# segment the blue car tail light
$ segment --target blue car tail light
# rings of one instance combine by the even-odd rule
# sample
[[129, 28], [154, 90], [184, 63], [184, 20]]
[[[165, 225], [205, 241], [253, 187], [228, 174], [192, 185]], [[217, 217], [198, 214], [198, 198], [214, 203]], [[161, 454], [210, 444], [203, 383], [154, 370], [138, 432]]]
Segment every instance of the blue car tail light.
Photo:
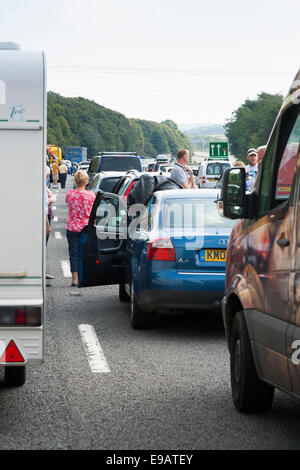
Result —
[[175, 250], [171, 238], [161, 238], [148, 243], [147, 252], [147, 257], [149, 260], [172, 261], [176, 261]]

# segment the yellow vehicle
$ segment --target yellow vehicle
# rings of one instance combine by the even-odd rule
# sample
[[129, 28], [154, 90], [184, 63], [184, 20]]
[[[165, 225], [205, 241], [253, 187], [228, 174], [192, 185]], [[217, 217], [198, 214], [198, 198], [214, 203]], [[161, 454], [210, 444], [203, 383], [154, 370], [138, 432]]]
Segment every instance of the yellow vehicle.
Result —
[[59, 164], [60, 164], [62, 159], [62, 151], [61, 147], [58, 147], [54, 145], [47, 145], [47, 153], [49, 160], [49, 161], [51, 165], [54, 161]]

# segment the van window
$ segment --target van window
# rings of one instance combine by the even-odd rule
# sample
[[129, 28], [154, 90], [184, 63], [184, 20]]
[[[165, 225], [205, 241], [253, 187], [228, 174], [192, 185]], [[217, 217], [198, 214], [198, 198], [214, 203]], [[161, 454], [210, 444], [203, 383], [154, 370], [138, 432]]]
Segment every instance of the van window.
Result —
[[275, 199], [280, 201], [288, 199], [290, 196], [296, 164], [297, 156], [299, 152], [300, 132], [300, 115], [298, 115], [293, 129], [283, 153], [277, 176], [276, 186]]
[[206, 174], [209, 175], [221, 175], [225, 169], [230, 167], [230, 164], [228, 163], [209, 163], [207, 166]]
[[[292, 108], [283, 115], [280, 129], [275, 129], [272, 136], [265, 155], [263, 162], [261, 181], [258, 216], [261, 217], [273, 208], [285, 201], [288, 201], [290, 197], [299, 149], [300, 135], [300, 116], [299, 111], [295, 112], [295, 108]], [[278, 143], [276, 148], [277, 134], [278, 136]]]

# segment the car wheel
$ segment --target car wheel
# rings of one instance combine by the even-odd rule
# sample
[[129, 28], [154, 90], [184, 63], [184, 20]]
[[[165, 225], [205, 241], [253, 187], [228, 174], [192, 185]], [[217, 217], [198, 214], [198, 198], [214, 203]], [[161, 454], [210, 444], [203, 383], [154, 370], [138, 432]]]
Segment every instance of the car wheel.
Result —
[[274, 387], [260, 380], [257, 374], [246, 323], [243, 312], [241, 311], [235, 315], [231, 332], [230, 341], [230, 357], [231, 379], [232, 396], [235, 407], [241, 412], [250, 413], [260, 413], [267, 412], [271, 407], [274, 397]]
[[125, 286], [125, 284], [119, 284], [119, 300], [122, 302], [130, 301], [130, 297], [126, 291]]
[[7, 386], [12, 387], [16, 387], [24, 385], [26, 380], [26, 367], [24, 366], [12, 366], [10, 367], [5, 367], [4, 376], [5, 381]]
[[141, 309], [137, 303], [133, 280], [131, 276], [130, 289], [130, 319], [131, 325], [133, 329], [147, 329], [151, 328], [152, 324], [152, 319], [151, 314], [146, 312]]

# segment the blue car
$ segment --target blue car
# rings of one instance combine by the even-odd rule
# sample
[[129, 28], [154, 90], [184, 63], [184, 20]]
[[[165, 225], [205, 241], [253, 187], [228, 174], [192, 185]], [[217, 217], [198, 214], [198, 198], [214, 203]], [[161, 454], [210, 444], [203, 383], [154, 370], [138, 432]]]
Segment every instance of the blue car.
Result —
[[212, 189], [198, 190], [167, 190], [154, 193], [147, 205], [140, 208], [131, 207], [129, 212], [122, 198], [114, 194], [98, 193], [91, 213], [89, 224], [81, 234], [79, 262], [79, 287], [99, 285], [119, 284], [119, 296], [121, 301], [130, 301], [130, 320], [133, 328], [150, 328], [155, 313], [165, 313], [178, 310], [213, 309], [219, 308], [224, 292], [226, 257], [227, 244], [234, 222], [218, 215], [216, 202], [219, 192]]

